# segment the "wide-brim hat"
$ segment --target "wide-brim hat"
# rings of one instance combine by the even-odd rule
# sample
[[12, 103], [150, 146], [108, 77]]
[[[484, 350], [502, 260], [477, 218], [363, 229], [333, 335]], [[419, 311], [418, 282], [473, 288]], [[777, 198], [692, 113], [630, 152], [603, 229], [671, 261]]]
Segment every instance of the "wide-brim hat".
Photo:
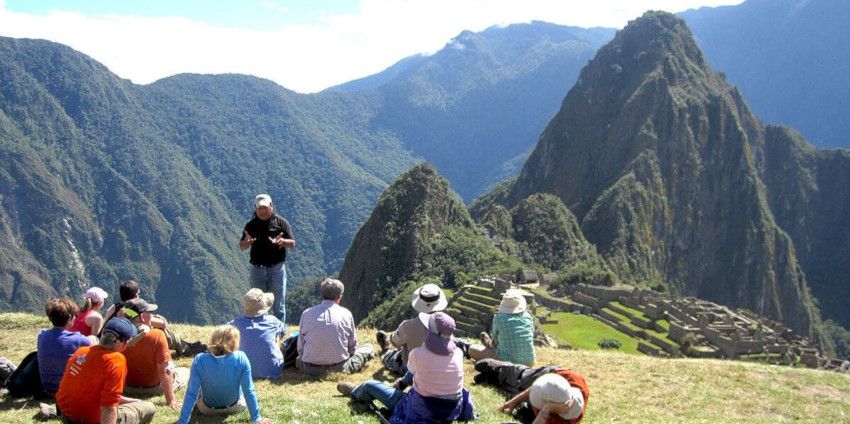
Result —
[[513, 314], [525, 312], [527, 309], [527, 302], [521, 291], [517, 290], [509, 290], [502, 294], [502, 299], [500, 304], [497, 309], [497, 313], [509, 314]]
[[414, 291], [412, 297], [411, 306], [418, 312], [431, 313], [444, 310], [447, 306], [448, 302], [444, 293], [440, 287], [435, 284], [426, 284]]
[[534, 408], [541, 409], [547, 403], [554, 403], [565, 404], [572, 401], [570, 409], [566, 412], [558, 415], [565, 419], [574, 419], [579, 417], [584, 406], [584, 397], [579, 389], [571, 386], [567, 380], [562, 376], [554, 373], [550, 373], [537, 378], [532, 385], [530, 390], [529, 401]]
[[263, 315], [267, 313], [273, 304], [274, 300], [274, 294], [269, 292], [264, 292], [257, 288], [251, 288], [244, 296], [243, 300], [244, 312], [247, 317], [255, 317]]
[[443, 312], [436, 312], [430, 316], [428, 329], [429, 331], [424, 342], [424, 346], [430, 351], [436, 354], [445, 356], [450, 355], [454, 352], [456, 346], [452, 338], [453, 333], [455, 329], [455, 320]]

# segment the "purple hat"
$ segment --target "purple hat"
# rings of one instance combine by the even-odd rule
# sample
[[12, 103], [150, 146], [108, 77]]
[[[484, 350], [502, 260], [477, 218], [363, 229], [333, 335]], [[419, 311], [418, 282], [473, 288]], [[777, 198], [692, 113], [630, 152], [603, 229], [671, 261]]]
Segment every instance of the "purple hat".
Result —
[[436, 312], [430, 316], [429, 323], [429, 332], [426, 337], [424, 345], [429, 351], [439, 355], [451, 355], [456, 347], [452, 339], [452, 335], [455, 329], [455, 320], [444, 312]]

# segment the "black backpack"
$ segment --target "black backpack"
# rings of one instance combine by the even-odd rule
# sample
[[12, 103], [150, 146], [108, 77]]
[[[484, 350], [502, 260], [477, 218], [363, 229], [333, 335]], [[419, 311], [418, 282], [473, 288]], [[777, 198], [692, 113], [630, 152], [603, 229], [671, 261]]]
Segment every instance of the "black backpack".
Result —
[[48, 395], [44, 391], [41, 381], [37, 357], [37, 352], [31, 352], [24, 358], [20, 364], [11, 375], [6, 383], [6, 387], [11, 397], [19, 398], [35, 396], [36, 397], [43, 397]]

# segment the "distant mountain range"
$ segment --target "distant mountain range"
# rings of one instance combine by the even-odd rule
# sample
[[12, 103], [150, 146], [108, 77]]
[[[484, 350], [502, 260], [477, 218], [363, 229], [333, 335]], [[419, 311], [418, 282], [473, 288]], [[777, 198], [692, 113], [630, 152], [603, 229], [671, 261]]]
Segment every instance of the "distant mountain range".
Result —
[[[250, 217], [252, 196], [267, 191], [293, 224], [298, 247], [290, 257], [290, 284], [297, 287], [309, 278], [337, 272], [380, 194], [405, 170], [426, 159], [468, 203], [526, 166], [516, 188], [502, 185], [488, 198], [510, 195], [511, 204], [490, 216], [493, 231], [525, 261], [542, 261], [550, 265], [579, 256], [592, 261], [583, 248], [570, 253], [547, 251], [521, 231], [498, 232], [506, 217], [524, 220], [517, 207], [544, 179], [529, 179], [534, 166], [546, 163], [542, 153], [525, 163], [533, 148], [554, 143], [553, 129], [564, 116], [552, 120], [574, 83], [587, 88], [595, 73], [578, 78], [579, 71], [614, 34], [614, 30], [572, 28], [538, 22], [459, 34], [435, 55], [410, 57], [379, 74], [310, 95], [297, 94], [263, 79], [236, 75], [177, 75], [143, 87], [118, 78], [97, 62], [67, 47], [43, 41], [0, 38], [0, 309], [39, 310], [45, 298], [57, 294], [80, 295], [87, 285], [99, 284], [111, 290], [123, 279], [138, 278], [146, 287], [145, 293], [176, 320], [211, 323], [239, 310], [239, 296], [247, 286], [247, 258], [235, 247], [242, 226]], [[762, 125], [745, 106], [750, 84], [735, 69], [715, 66], [741, 87], [744, 96], [728, 94], [713, 75], [704, 94], [726, 99], [701, 104], [733, 108], [748, 140], [753, 167], [736, 168], [738, 183], [727, 188], [748, 190], [750, 226], [768, 244], [757, 244], [751, 235], [738, 240], [745, 246], [764, 246], [767, 252], [746, 254], [740, 269], [748, 269], [757, 256], [771, 263], [756, 271], [783, 285], [771, 292], [801, 298], [802, 310], [782, 312], [802, 328], [812, 315], [806, 292], [807, 280], [825, 315], [850, 326], [841, 301], [846, 292], [847, 211], [845, 151], [819, 152], [791, 130]], [[671, 283], [684, 291], [736, 302], [752, 295], [729, 281], [725, 287], [686, 289], [690, 275], [673, 262], [684, 246], [662, 237], [682, 237], [685, 222], [673, 220], [667, 183], [684, 175], [662, 167], [666, 157], [659, 151], [632, 170], [626, 163], [653, 143], [642, 138], [677, 133], [612, 121], [625, 137], [639, 137], [640, 143], [616, 149], [560, 158], [567, 164], [585, 158], [606, 172], [592, 173], [549, 163], [552, 172], [582, 175], [581, 183], [570, 180], [571, 197], [561, 188], [551, 190], [570, 208], [565, 213], [546, 199], [534, 200], [564, 219], [563, 233], [595, 244], [610, 268], [640, 280]], [[736, 8], [706, 9], [684, 13], [711, 63], [744, 61], [761, 47], [747, 36], [733, 48], [712, 53], [735, 13], [747, 12], [749, 19], [777, 20], [772, 11], [790, 10], [784, 22], [832, 37], [798, 36], [810, 43], [793, 51], [816, 51], [817, 40], [842, 41], [838, 25], [813, 25], [827, 11], [839, 17], [846, 4], [826, 1], [793, 2], [792, 9], [772, 8], [781, 3], [751, 0]], [[801, 93], [788, 87], [831, 84], [828, 93], [842, 93], [848, 78], [784, 78], [770, 94]], [[745, 67], [746, 72], [764, 65], [768, 77], [787, 71], [803, 76], [809, 59], [772, 64], [777, 53]], [[837, 116], [848, 109], [826, 94], [805, 109], [825, 108], [818, 129], [848, 122]], [[612, 118], [594, 113], [619, 113], [613, 103], [586, 110], [588, 132]], [[752, 294], [765, 302], [755, 309], [780, 311], [785, 300]], [[841, 64], [848, 51], [837, 47], [826, 55]], [[697, 210], [695, 202], [675, 214], [682, 217]], [[783, 43], [779, 35], [759, 38], [762, 43]], [[693, 146], [671, 154], [705, 154]], [[796, 252], [781, 254], [790, 235]], [[760, 95], [754, 94], [753, 108], [758, 116]], [[713, 117], [709, 109], [691, 116]], [[649, 115], [621, 114], [651, 121]], [[766, 95], [765, 104], [781, 104]], [[795, 275], [795, 259], [804, 275]]]

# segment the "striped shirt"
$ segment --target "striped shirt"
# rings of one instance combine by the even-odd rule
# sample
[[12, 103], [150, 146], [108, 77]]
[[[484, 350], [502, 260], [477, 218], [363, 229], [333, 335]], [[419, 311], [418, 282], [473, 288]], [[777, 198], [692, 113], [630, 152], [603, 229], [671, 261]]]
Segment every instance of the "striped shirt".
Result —
[[528, 313], [524, 312], [523, 313], [509, 314], [498, 313], [493, 316], [492, 327], [492, 338], [497, 341], [496, 354], [497, 358], [504, 361], [531, 366], [534, 362], [535, 358], [535, 354], [533, 342], [534, 334], [534, 324], [533, 319]]

